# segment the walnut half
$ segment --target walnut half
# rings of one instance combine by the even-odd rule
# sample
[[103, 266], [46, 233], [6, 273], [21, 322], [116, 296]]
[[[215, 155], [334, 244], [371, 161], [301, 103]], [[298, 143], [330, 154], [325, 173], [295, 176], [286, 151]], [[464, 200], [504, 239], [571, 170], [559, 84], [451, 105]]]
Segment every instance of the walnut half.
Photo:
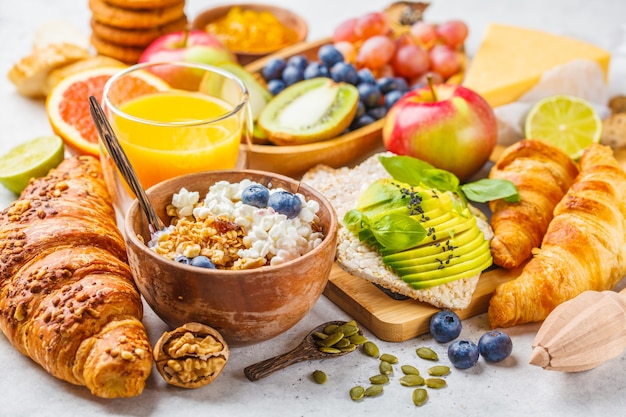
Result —
[[158, 340], [153, 351], [157, 369], [168, 384], [186, 388], [197, 388], [211, 383], [223, 370], [229, 357], [229, 349], [226, 343], [218, 331], [208, 326], [198, 323], [188, 323], [169, 332], [165, 332]]

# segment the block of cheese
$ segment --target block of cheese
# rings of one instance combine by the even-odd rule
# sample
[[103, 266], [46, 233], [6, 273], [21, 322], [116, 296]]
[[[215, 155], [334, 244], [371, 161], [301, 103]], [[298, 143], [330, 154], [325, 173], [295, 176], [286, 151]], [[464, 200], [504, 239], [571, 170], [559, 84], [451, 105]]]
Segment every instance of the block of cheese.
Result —
[[540, 80], [544, 72], [578, 59], [592, 60], [598, 63], [605, 75], [606, 81], [610, 59], [610, 53], [602, 48], [574, 39], [534, 30], [504, 25], [492, 24], [488, 28], [482, 42], [475, 55], [470, 61], [463, 85], [479, 93], [494, 107], [516, 101]]

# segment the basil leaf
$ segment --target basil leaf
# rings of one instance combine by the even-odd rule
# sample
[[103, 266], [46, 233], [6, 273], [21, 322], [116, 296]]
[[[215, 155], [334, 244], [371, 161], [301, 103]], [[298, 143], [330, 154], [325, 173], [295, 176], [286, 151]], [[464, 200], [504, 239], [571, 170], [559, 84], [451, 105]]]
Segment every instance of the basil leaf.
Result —
[[380, 155], [378, 159], [388, 173], [395, 179], [408, 184], [417, 186], [424, 182], [425, 178], [423, 172], [429, 169], [435, 169], [432, 165], [419, 159], [407, 156], [394, 156], [388, 157]]
[[458, 189], [460, 182], [458, 178], [453, 174], [451, 172], [440, 169], [434, 168], [429, 169], [425, 169], [423, 172], [424, 178], [423, 184], [431, 188], [435, 188], [441, 191], [455, 191]]
[[461, 190], [469, 200], [476, 202], [482, 203], [498, 199], [503, 199], [508, 202], [519, 202], [519, 194], [517, 188], [511, 181], [498, 179], [482, 179], [477, 181], [465, 184], [460, 186]]
[[358, 233], [365, 226], [362, 224], [367, 222], [367, 220], [359, 210], [354, 209], [349, 211], [344, 215], [343, 219], [343, 223], [347, 228], [355, 233]]
[[426, 229], [416, 220], [405, 214], [392, 213], [381, 217], [371, 224], [369, 229], [373, 234], [378, 242], [384, 247], [392, 250], [401, 251], [415, 246], [425, 238], [427, 233]]

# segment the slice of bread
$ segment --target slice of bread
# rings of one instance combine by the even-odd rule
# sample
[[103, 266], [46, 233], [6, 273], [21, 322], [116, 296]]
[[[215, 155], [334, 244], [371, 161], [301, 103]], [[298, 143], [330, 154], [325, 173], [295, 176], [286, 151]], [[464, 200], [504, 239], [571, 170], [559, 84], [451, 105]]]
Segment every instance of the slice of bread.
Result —
[[[439, 308], [464, 309], [469, 305], [477, 285], [480, 274], [423, 290], [415, 290], [392, 271], [383, 264], [382, 257], [373, 249], [359, 241], [357, 237], [341, 225], [338, 234], [337, 263], [348, 273], [368, 280], [391, 291], [432, 305]], [[303, 176], [302, 181], [322, 193], [333, 205], [341, 222], [345, 213], [356, 207], [359, 196], [374, 180], [390, 177], [378, 160], [378, 153], [354, 168], [345, 167], [336, 169], [322, 165], [313, 168]], [[486, 238], [490, 238], [489, 225], [484, 217], [477, 216], [477, 221]]]

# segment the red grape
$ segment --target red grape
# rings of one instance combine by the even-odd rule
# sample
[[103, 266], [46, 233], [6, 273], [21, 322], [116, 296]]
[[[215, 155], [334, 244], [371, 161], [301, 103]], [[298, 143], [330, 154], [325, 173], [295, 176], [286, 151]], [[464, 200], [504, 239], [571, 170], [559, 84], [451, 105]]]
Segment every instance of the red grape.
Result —
[[373, 36], [380, 35], [387, 35], [391, 28], [388, 18], [384, 13], [378, 12], [372, 12], [357, 18], [354, 28], [354, 32], [359, 39], [365, 40]]
[[393, 40], [386, 36], [380, 35], [376, 35], [364, 41], [357, 55], [357, 64], [373, 70], [381, 68], [385, 65], [390, 62], [395, 52], [395, 44]]
[[430, 66], [430, 61], [428, 52], [421, 47], [413, 44], [407, 44], [398, 49], [393, 59], [392, 63], [395, 73], [400, 76], [410, 79], [418, 76], [429, 70]]
[[424, 47], [428, 49], [432, 47], [436, 41], [438, 36], [435, 25], [433, 24], [422, 21], [418, 21], [410, 27], [410, 33], [413, 38], [417, 42]]
[[457, 52], [448, 45], [435, 45], [430, 52], [430, 61], [432, 70], [440, 74], [445, 79], [446, 79], [455, 74], [461, 69], [461, 60]]
[[463, 22], [459, 20], [452, 20], [441, 23], [437, 28], [437, 33], [440, 38], [444, 41], [444, 43], [452, 48], [458, 48], [462, 46], [468, 35], [469, 31], [467, 25]]
[[352, 18], [344, 21], [338, 25], [335, 29], [333, 33], [333, 41], [336, 42], [346, 41], [352, 43], [358, 42], [360, 38], [356, 35], [355, 31], [355, 27], [357, 22], [357, 18]]

